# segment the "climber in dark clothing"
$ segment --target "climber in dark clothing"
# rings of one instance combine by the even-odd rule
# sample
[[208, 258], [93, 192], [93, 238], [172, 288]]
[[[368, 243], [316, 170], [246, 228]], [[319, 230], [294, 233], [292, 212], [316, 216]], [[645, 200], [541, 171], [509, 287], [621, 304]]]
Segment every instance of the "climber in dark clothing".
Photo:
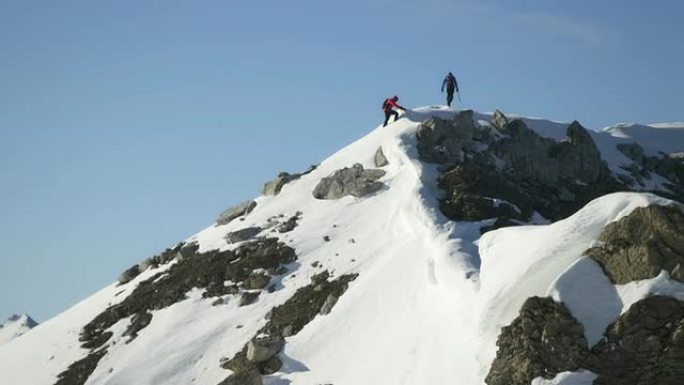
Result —
[[457, 93], [459, 90], [457, 81], [454, 75], [450, 71], [442, 83], [441, 92], [444, 92], [445, 85], [447, 90], [447, 103], [450, 108], [453, 99], [454, 89]]
[[396, 95], [391, 98], [386, 99], [383, 103], [382, 108], [385, 114], [385, 120], [383, 124], [383, 127], [387, 125], [391, 116], [394, 115], [394, 121], [398, 120], [398, 112], [393, 108], [396, 108], [405, 111], [405, 108], [397, 104], [399, 98]]

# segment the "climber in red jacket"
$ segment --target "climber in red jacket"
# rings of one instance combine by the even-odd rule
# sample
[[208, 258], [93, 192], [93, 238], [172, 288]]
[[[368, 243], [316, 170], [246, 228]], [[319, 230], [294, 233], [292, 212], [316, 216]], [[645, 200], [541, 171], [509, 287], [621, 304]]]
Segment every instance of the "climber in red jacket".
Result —
[[405, 112], [405, 108], [396, 103], [399, 99], [397, 95], [387, 99], [383, 103], [382, 108], [385, 114], [385, 120], [383, 124], [383, 127], [387, 125], [391, 116], [394, 115], [394, 121], [398, 120], [398, 112], [393, 108], [399, 109]]

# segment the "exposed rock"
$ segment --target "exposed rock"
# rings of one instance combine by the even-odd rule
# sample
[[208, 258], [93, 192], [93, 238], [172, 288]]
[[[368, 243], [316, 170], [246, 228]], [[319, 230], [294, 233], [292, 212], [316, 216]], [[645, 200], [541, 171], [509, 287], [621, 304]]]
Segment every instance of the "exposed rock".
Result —
[[257, 205], [255, 201], [247, 201], [232, 207], [228, 209], [221, 213], [217, 219], [217, 225], [224, 225], [239, 217], [249, 214]]
[[330, 236], [326, 235], [324, 237], [323, 235], [323, 240], [326, 242], [330, 242], [331, 239]]
[[500, 130], [504, 130], [507, 125], [508, 125], [509, 121], [507, 117], [498, 109], [496, 109], [493, 115], [493, 119], [491, 122], [494, 127]]
[[247, 346], [246, 356], [249, 361], [254, 362], [265, 362], [280, 352], [283, 348], [285, 343], [283, 338], [279, 336], [271, 337], [257, 338], [250, 340]]
[[232, 244], [242, 242], [251, 239], [263, 230], [259, 227], [248, 227], [232, 232], [228, 233], [225, 238], [228, 243]]
[[474, 133], [475, 127], [472, 110], [466, 110], [461, 112], [452, 120], [445, 120], [435, 117], [431, 117], [424, 121], [418, 129], [417, 134], [418, 142], [417, 147], [419, 154], [424, 161], [435, 163], [446, 163], [456, 161], [462, 159], [462, 149], [472, 141]]
[[[612, 177], [589, 133], [576, 121], [568, 126], [566, 140], [560, 142], [542, 137], [527, 127], [522, 120], [513, 120], [500, 129], [505, 136], [491, 137], [476, 150], [472, 150], [460, 142], [440, 153], [450, 153], [464, 148], [462, 159], [449, 157], [449, 162], [440, 168], [439, 185], [448, 193], [440, 206], [443, 213], [451, 219], [476, 221], [493, 218], [507, 219], [512, 222], [524, 222], [529, 220], [535, 211], [552, 220], [561, 219], [573, 213], [591, 200], [606, 193], [621, 190], [624, 186]], [[497, 201], [511, 202], [517, 207], [500, 205]], [[476, 125], [474, 129], [478, 132], [484, 128]], [[426, 161], [434, 160], [434, 156], [427, 156]]]
[[286, 172], [282, 172], [278, 174], [276, 179], [272, 181], [267, 182], [263, 187], [262, 192], [263, 195], [275, 195], [279, 194], [283, 186], [288, 183], [298, 178], [301, 175], [297, 174], [293, 175]]
[[621, 143], [616, 145], [617, 149], [634, 162], [634, 164], [625, 165], [621, 167], [630, 174], [632, 180], [627, 180], [630, 184], [637, 183], [644, 187], [644, 179], [648, 180], [652, 179], [651, 173], [656, 173], [671, 182], [665, 185], [670, 191], [661, 192], [671, 198], [677, 199], [681, 201], [684, 194], [684, 158], [683, 153], [663, 154], [659, 157], [653, 156], [646, 156], [643, 148], [637, 143]]
[[264, 362], [260, 366], [260, 372], [265, 375], [269, 375], [275, 373], [281, 369], [283, 364], [282, 365], [282, 361], [276, 356], [271, 357], [271, 358]]
[[389, 163], [382, 149], [382, 147], [379, 147], [376, 152], [374, 158], [374, 163], [376, 167], [383, 167], [389, 164]]
[[118, 280], [119, 284], [125, 284], [129, 282], [139, 275], [141, 272], [138, 264], [136, 264], [131, 267], [123, 272], [119, 277]]
[[300, 215], [295, 215], [291, 217], [286, 221], [279, 225], [276, 229], [279, 233], [286, 233], [291, 231], [295, 229], [298, 224], [298, 220], [300, 219]]
[[192, 242], [187, 244], [181, 245], [179, 252], [179, 253], [183, 258], [187, 258], [195, 255], [199, 249], [199, 244], [196, 242]]
[[360, 198], [380, 190], [385, 185], [377, 180], [381, 178], [385, 175], [385, 171], [378, 169], [372, 169], [364, 170], [363, 166], [359, 164], [355, 164], [352, 168], [344, 168], [335, 172], [331, 175], [322, 179], [315, 188], [312, 195], [317, 199], [339, 199], [345, 196], [349, 195]]
[[593, 383], [599, 385], [640, 385], [644, 384], [679, 385], [684, 377], [684, 303], [673, 298], [658, 296], [652, 296], [637, 302], [612, 325], [607, 329], [606, 337], [593, 348], [591, 357], [584, 366], [600, 375]]
[[244, 282], [244, 288], [247, 290], [259, 290], [265, 288], [270, 282], [270, 276], [264, 273], [252, 273]]
[[130, 337], [127, 342], [131, 342], [133, 340], [137, 337], [139, 331], [143, 329], [150, 324], [152, 318], [152, 314], [148, 312], [142, 312], [136, 314], [132, 316], [130, 324], [126, 330], [123, 334], [124, 336], [128, 336]]
[[248, 370], [250, 371], [237, 372], [233, 374], [217, 385], [263, 385], [261, 374], [255, 370]]
[[[212, 251], [187, 258], [177, 262], [164, 273], [156, 274], [141, 282], [132, 293], [121, 302], [111, 306], [97, 316], [83, 328], [80, 338], [85, 348], [95, 349], [105, 344], [112, 335], [106, 330], [120, 320], [138, 314], [143, 314], [149, 311], [162, 309], [185, 299], [186, 293], [195, 288], [205, 288], [204, 297], [217, 297], [240, 292], [235, 286], [224, 286], [225, 281], [242, 282], [255, 270], [260, 269], [265, 270], [276, 269], [297, 259], [293, 249], [273, 238], [244, 244], [234, 250]], [[249, 295], [258, 296], [257, 292]]]
[[96, 368], [99, 361], [103, 358], [106, 353], [106, 349], [101, 349], [99, 350], [90, 352], [87, 356], [73, 363], [64, 371], [58, 375], [58, 379], [55, 385], [84, 385], [90, 376]]
[[587, 344], [582, 326], [570, 313], [564, 305], [557, 303], [551, 298], [530, 297], [524, 304], [518, 317], [510, 325], [503, 328], [497, 342], [498, 349], [497, 355], [485, 380], [488, 385], [529, 385], [536, 377], [552, 378], [557, 373], [577, 370], [588, 353]]
[[243, 292], [240, 299], [239, 305], [240, 307], [247, 306], [248, 306], [256, 302], [260, 294], [260, 292]]
[[325, 315], [329, 314], [332, 309], [338, 301], [338, 297], [334, 296], [333, 294], [329, 294], [322, 306], [320, 310], [320, 315]]
[[603, 243], [599, 246], [589, 250], [585, 253], [598, 262], [613, 283], [620, 284], [656, 277], [663, 270], [668, 271], [671, 278], [684, 282], [684, 213], [675, 205], [667, 206], [651, 205], [635, 209], [631, 214], [616, 222], [611, 223], [606, 226], [598, 238]]

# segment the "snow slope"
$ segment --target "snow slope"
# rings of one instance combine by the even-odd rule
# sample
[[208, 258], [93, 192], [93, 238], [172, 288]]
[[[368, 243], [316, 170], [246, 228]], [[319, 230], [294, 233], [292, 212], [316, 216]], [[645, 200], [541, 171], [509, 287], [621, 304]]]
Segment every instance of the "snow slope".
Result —
[[[581, 295], [563, 282], [582, 268], [582, 255], [607, 223], [617, 220], [640, 206], [670, 202], [649, 194], [614, 194], [598, 199], [570, 218], [550, 225], [500, 229], [480, 237], [480, 224], [450, 222], [438, 211], [437, 167], [420, 162], [415, 147], [415, 133], [421, 121], [432, 115], [450, 117], [455, 111], [438, 108], [422, 108], [410, 111], [398, 122], [376, 129], [325, 160], [316, 170], [284, 186], [279, 196], [258, 197], [256, 208], [243, 221], [235, 220], [224, 226], [210, 226], [187, 240], [200, 243], [200, 251], [231, 248], [223, 238], [229, 232], [250, 226], [263, 226], [272, 216], [304, 213], [298, 227], [279, 238], [297, 251], [298, 258], [276, 292], [261, 297], [253, 306], [239, 307], [235, 298], [220, 306], [211, 306], [212, 299], [204, 299], [198, 289], [186, 300], [153, 313], [153, 322], [130, 344], [122, 335], [130, 320], [123, 320], [109, 329], [115, 333], [108, 351], [86, 383], [91, 385], [166, 384], [217, 384], [231, 373], [219, 367], [221, 357], [232, 357], [266, 323], [264, 317], [270, 309], [286, 301], [315, 274], [327, 269], [334, 277], [349, 273], [360, 274], [328, 315], [317, 317], [298, 334], [288, 338], [283, 355], [284, 367], [279, 373], [265, 377], [265, 384], [406, 385], [439, 384], [481, 384], [494, 355], [499, 328], [512, 320], [528, 295], [552, 295], [570, 303]], [[69, 364], [86, 356], [88, 351], [79, 347], [78, 337], [82, 327], [106, 307], [123, 300], [137, 284], [169, 266], [148, 270], [123, 287], [113, 284], [42, 325], [20, 339], [0, 347], [0, 384], [50, 385]], [[382, 181], [386, 188], [364, 199], [349, 197], [334, 201], [315, 200], [311, 193], [319, 180], [338, 169], [358, 163], [371, 169], [376, 148], [382, 147], [389, 163]], [[635, 301], [654, 288], [672, 288], [667, 277], [659, 277], [659, 282], [642, 284], [639, 288], [617, 288], [621, 302]], [[602, 325], [619, 309], [614, 305], [604, 317], [582, 313], [582, 302], [576, 305], [590, 338], [595, 338], [596, 325]], [[530, 119], [529, 126], [546, 136], [562, 137], [568, 124]], [[615, 142], [608, 133], [594, 133], [604, 141], [599, 145], [616, 168], [625, 158], [612, 152]], [[591, 378], [591, 373], [560, 375], [557, 384], [570, 384], [568, 378]], [[476, 114], [477, 120], [490, 120], [489, 114]]]
[[13, 315], [4, 323], [0, 325], [0, 346], [24, 334], [39, 324], [26, 314], [21, 315]]

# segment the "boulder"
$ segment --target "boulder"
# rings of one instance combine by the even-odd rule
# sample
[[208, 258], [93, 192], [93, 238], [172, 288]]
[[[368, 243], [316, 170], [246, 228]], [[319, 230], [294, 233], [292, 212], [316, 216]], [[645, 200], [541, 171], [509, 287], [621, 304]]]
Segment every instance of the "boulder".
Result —
[[271, 277], [264, 273], [252, 273], [244, 282], [244, 288], [247, 290], [260, 290], [266, 287], [270, 282]]
[[684, 214], [681, 209], [674, 205], [669, 206], [652, 205], [635, 209], [631, 214], [616, 222], [608, 224], [601, 233], [598, 239], [602, 245], [588, 250], [585, 254], [597, 261], [611, 281], [616, 284], [622, 284], [656, 277], [663, 270], [668, 271], [672, 279], [684, 282]]
[[256, 302], [260, 294], [260, 292], [243, 292], [240, 299], [239, 303], [239, 307], [248, 306]]
[[385, 175], [385, 171], [378, 169], [364, 169], [361, 164], [356, 164], [350, 168], [344, 168], [335, 172], [331, 175], [322, 179], [315, 188], [312, 195], [317, 199], [339, 199], [345, 196], [349, 195], [360, 198], [380, 190], [385, 185], [377, 180], [381, 178]]
[[497, 342], [498, 352], [484, 381], [489, 385], [528, 385], [537, 377], [551, 378], [557, 373], [577, 370], [589, 352], [582, 325], [574, 318], [566, 307], [550, 298], [530, 297], [523, 305], [518, 316], [510, 325], [503, 328]]
[[246, 356], [249, 361], [257, 363], [258, 362], [264, 362], [275, 356], [277, 354], [283, 349], [285, 343], [283, 337], [264, 337], [260, 338], [255, 338], [249, 341], [247, 345]]
[[374, 158], [374, 163], [376, 167], [383, 167], [389, 164], [389, 163], [382, 149], [382, 147], [379, 147], [376, 152]]
[[278, 174], [277, 178], [271, 181], [265, 183], [262, 189], [262, 195], [275, 195], [279, 194], [283, 186], [288, 183], [300, 177], [299, 173], [293, 175], [286, 172], [282, 172]]
[[139, 275], [141, 273], [141, 269], [140, 269], [138, 264], [132, 266], [126, 270], [119, 276], [118, 280], [119, 284], [124, 284], [129, 282]]
[[245, 241], [251, 239], [255, 236], [260, 233], [262, 229], [259, 227], [249, 227], [245, 228], [232, 232], [228, 233], [225, 237], [226, 241], [231, 244]]
[[224, 225], [230, 222], [236, 218], [249, 214], [257, 205], [255, 201], [247, 201], [232, 207], [228, 209], [221, 213], [217, 219], [217, 225]]

